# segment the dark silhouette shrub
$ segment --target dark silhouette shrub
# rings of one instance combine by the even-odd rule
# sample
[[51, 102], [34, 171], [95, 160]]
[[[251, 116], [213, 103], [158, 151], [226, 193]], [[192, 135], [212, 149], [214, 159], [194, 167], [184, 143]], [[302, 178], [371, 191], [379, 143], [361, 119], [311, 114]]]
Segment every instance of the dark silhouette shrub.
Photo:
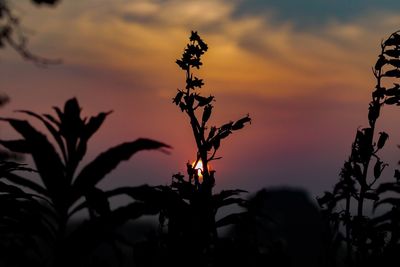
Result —
[[[369, 105], [368, 117], [369, 127], [358, 129], [356, 135], [349, 158], [345, 163], [340, 174], [340, 179], [332, 192], [325, 192], [324, 196], [318, 199], [319, 204], [323, 208], [323, 212], [332, 227], [332, 250], [337, 249], [340, 244], [345, 244], [346, 252], [344, 263], [348, 266], [371, 266], [388, 262], [388, 256], [395, 249], [399, 248], [398, 242], [399, 220], [398, 198], [382, 198], [387, 191], [398, 192], [399, 171], [395, 171], [396, 181], [391, 183], [378, 183], [383, 171], [388, 165], [380, 157], [378, 152], [384, 147], [389, 136], [386, 132], [382, 131], [377, 134], [376, 123], [384, 106], [400, 105], [400, 87], [396, 80], [400, 77], [400, 32], [393, 32], [381, 45], [381, 52], [375, 65], [373, 71], [376, 81], [375, 89], [372, 93], [372, 99]], [[390, 204], [394, 207], [383, 215], [374, 217], [371, 212], [365, 212], [367, 202], [373, 202], [375, 208], [383, 204]], [[333, 253], [331, 260], [335, 261], [337, 254]]]
[[[237, 195], [246, 191], [237, 189], [233, 190], [224, 190], [216, 194], [212, 193], [215, 182], [215, 170], [209, 169], [209, 162], [219, 159], [216, 154], [221, 145], [221, 141], [234, 132], [244, 127], [246, 123], [250, 123], [251, 119], [248, 115], [236, 121], [231, 121], [219, 127], [209, 127], [208, 123], [212, 115], [214, 96], [203, 96], [198, 92], [204, 84], [203, 80], [193, 75], [193, 68], [199, 69], [202, 65], [201, 57], [209, 48], [196, 32], [192, 32], [189, 43], [186, 47], [181, 59], [175, 61], [185, 73], [186, 84], [183, 89], [179, 89], [173, 101], [188, 117], [197, 147], [196, 160], [192, 165], [189, 161], [186, 165], [187, 177], [180, 173], [173, 175], [172, 182], [169, 186], [144, 187], [138, 188], [124, 188], [125, 192], [132, 197], [159, 209], [160, 234], [157, 240], [139, 245], [136, 261], [145, 266], [157, 266], [161, 265], [182, 266], [220, 266], [223, 261], [219, 256], [224, 248], [224, 241], [218, 237], [217, 228], [238, 222], [246, 213], [232, 213], [216, 221], [216, 213], [222, 207], [234, 204], [245, 206], [246, 201]], [[203, 168], [195, 167], [201, 161]]]
[[[113, 240], [114, 229], [128, 220], [137, 218], [145, 214], [156, 214], [158, 210], [138, 202], [132, 203], [126, 206], [111, 210], [109, 203], [109, 197], [116, 195], [119, 191], [105, 192], [95, 186], [123, 160], [127, 160], [134, 154], [143, 150], [161, 150], [169, 147], [161, 142], [148, 139], [139, 139], [121, 144], [111, 148], [97, 156], [94, 160], [77, 172], [78, 166], [86, 153], [89, 140], [100, 127], [106, 118], [112, 112], [102, 112], [95, 116], [88, 118], [81, 118], [81, 108], [74, 97], [65, 103], [64, 110], [54, 107], [58, 117], [48, 114], [39, 115], [33, 112], [24, 110], [20, 111], [41, 121], [55, 140], [56, 148], [45, 135], [36, 129], [28, 121], [8, 118], [0, 118], [0, 120], [7, 122], [23, 137], [18, 140], [0, 140], [0, 144], [12, 151], [31, 155], [42, 183], [42, 185], [30, 179], [11, 172], [3, 172], [3, 179], [31, 190], [44, 201], [40, 207], [34, 207], [29, 211], [41, 214], [44, 208], [51, 211], [45, 214], [47, 231], [45, 240], [49, 250], [54, 250], [54, 259], [50, 259], [57, 266], [67, 265], [71, 260], [75, 260], [88, 254], [101, 242]], [[80, 225], [71, 233], [67, 233], [67, 224], [71, 216], [80, 209], [88, 209], [91, 219]], [[17, 209], [17, 206], [10, 206], [11, 209]], [[18, 187], [4, 187], [4, 189], [16, 188]], [[23, 222], [26, 218], [20, 218]], [[17, 191], [22, 194], [21, 190]]]

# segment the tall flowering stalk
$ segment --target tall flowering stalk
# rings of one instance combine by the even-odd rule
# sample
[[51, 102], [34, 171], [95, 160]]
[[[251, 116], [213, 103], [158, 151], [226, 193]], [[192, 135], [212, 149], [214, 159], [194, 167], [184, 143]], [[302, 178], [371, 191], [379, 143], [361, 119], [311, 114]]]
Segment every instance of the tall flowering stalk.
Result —
[[378, 152], [384, 147], [389, 135], [382, 131], [377, 134], [376, 123], [384, 105], [400, 105], [400, 86], [396, 81], [400, 76], [400, 32], [394, 32], [381, 45], [381, 51], [373, 70], [376, 81], [375, 89], [372, 93], [372, 99], [369, 104], [368, 121], [370, 126], [357, 130], [349, 158], [345, 163], [340, 174], [340, 180], [335, 186], [333, 192], [325, 192], [324, 196], [318, 199], [320, 206], [333, 227], [336, 241], [345, 243], [346, 249], [346, 266], [359, 266], [378, 259], [383, 254], [387, 244], [386, 235], [390, 234], [388, 230], [381, 226], [382, 218], [372, 218], [365, 214], [366, 203], [370, 201], [378, 203], [382, 193], [387, 190], [382, 189], [382, 186], [376, 186], [383, 171], [388, 165], [382, 161]]
[[[196, 32], [191, 32], [190, 39], [181, 57], [176, 62], [185, 73], [185, 87], [178, 91], [172, 101], [188, 116], [197, 148], [195, 164], [187, 163], [187, 178], [181, 173], [173, 175], [172, 185], [162, 190], [168, 193], [169, 201], [160, 213], [161, 227], [168, 221], [167, 243], [169, 248], [169, 257], [174, 260], [185, 254], [187, 258], [201, 258], [193, 266], [209, 266], [215, 263], [215, 255], [213, 251], [218, 243], [217, 227], [235, 223], [241, 214], [231, 214], [217, 221], [216, 214], [219, 208], [233, 204], [243, 205], [245, 201], [241, 198], [236, 196], [245, 191], [241, 190], [225, 190], [213, 195], [213, 188], [215, 184], [215, 171], [209, 169], [209, 163], [220, 158], [216, 156], [222, 140], [234, 132], [244, 127], [246, 123], [250, 123], [251, 119], [248, 115], [236, 121], [231, 121], [219, 127], [213, 126], [207, 126], [213, 111], [214, 96], [202, 96], [199, 91], [204, 84], [203, 80], [194, 75], [194, 69], [198, 69], [202, 66], [201, 57], [209, 48]], [[201, 169], [196, 167], [200, 161], [204, 167]]]

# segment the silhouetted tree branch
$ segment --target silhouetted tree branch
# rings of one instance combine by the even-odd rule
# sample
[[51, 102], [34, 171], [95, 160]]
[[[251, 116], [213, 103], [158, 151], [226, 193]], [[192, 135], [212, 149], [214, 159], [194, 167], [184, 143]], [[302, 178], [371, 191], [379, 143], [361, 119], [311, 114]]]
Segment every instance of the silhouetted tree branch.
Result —
[[[5, 0], [0, 0], [0, 48], [1, 48], [7, 45], [12, 48], [26, 60], [28, 60], [40, 65], [57, 64], [61, 63], [61, 60], [57, 59], [50, 59], [36, 55], [29, 50], [28, 45], [28, 38], [24, 33], [21, 27], [20, 22], [20, 18], [18, 18], [10, 7], [9, 1]], [[53, 5], [59, 1], [55, 0], [33, 0], [32, 2], [39, 5], [42, 4], [49, 5]]]

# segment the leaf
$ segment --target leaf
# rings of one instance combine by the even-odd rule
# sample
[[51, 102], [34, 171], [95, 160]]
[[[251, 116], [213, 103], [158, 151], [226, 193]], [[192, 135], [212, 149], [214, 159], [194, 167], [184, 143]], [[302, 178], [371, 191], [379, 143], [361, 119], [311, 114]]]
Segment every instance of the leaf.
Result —
[[368, 118], [370, 125], [371, 126], [372, 126], [379, 116], [380, 112], [380, 105], [378, 105], [370, 104], [369, 107]]
[[376, 63], [374, 68], [376, 69], [374, 70], [380, 70], [387, 62], [386, 58], [382, 55], [379, 55], [379, 57]]
[[178, 91], [178, 92], [176, 96], [175, 97], [174, 99], [173, 97], [173, 103], [176, 103], [174, 104], [179, 105], [181, 102], [181, 100], [183, 96], [183, 92], [179, 90]]
[[22, 140], [0, 140], [0, 144], [2, 145], [9, 150], [13, 152], [22, 153], [31, 153], [32, 150], [28, 143], [27, 144], [26, 140], [20, 139]]
[[380, 132], [379, 134], [380, 134], [378, 141], [377, 146], [378, 149], [382, 149], [384, 146], [389, 136], [388, 134], [384, 132]]
[[390, 64], [395, 67], [398, 68], [400, 67], [400, 60], [398, 59], [391, 59], [390, 61], [389, 59], [389, 64]]
[[241, 212], [243, 213], [238, 213], [230, 214], [222, 218], [216, 222], [216, 226], [217, 228], [233, 224], [237, 224], [243, 221], [243, 220], [248, 214], [248, 212]]
[[100, 113], [96, 116], [90, 118], [88, 123], [85, 125], [83, 133], [82, 138], [88, 140], [101, 126], [108, 115], [112, 113], [112, 111], [107, 111], [109, 112], [102, 112]]
[[207, 97], [203, 97], [199, 95], [195, 94], [197, 95], [194, 96], [195, 98], [198, 102], [198, 104], [200, 107], [205, 106], [209, 104], [213, 101], [214, 97], [212, 96]]
[[217, 128], [214, 126], [212, 126], [210, 130], [208, 135], [207, 140], [209, 140], [214, 137], [215, 133]]
[[188, 64], [182, 60], [176, 60], [176, 64], [183, 70], [188, 70], [189, 68]]
[[17, 186], [9, 185], [5, 183], [0, 181], [0, 193], [1, 193], [13, 194], [23, 196], [28, 196], [25, 192], [18, 187]]
[[238, 189], [234, 190], [223, 190], [219, 193], [212, 196], [214, 203], [215, 207], [215, 211], [221, 207], [233, 204], [238, 204], [239, 206], [243, 206], [245, 202], [247, 201], [241, 198], [232, 198], [232, 196], [234, 196], [238, 195], [242, 193], [247, 193], [247, 191]]
[[30, 189], [44, 196], [49, 197], [49, 194], [47, 190], [40, 185], [23, 177], [17, 175], [12, 173], [7, 173], [9, 174], [4, 175], [4, 178], [13, 183]]
[[391, 105], [396, 104], [399, 102], [399, 97], [395, 96], [396, 97], [391, 97], [386, 99], [385, 102], [385, 104]]
[[384, 73], [383, 75], [389, 77], [391, 77], [400, 78], [400, 70], [396, 69], [392, 69], [394, 70], [389, 70]]
[[53, 109], [54, 109], [56, 113], [59, 118], [59, 123], [61, 128], [61, 122], [62, 122], [64, 118], [64, 114], [63, 113], [59, 107], [54, 106]]
[[221, 140], [218, 136], [212, 139], [212, 143], [214, 150], [218, 150], [220, 146], [220, 142]]
[[392, 183], [381, 183], [376, 190], [377, 193], [380, 194], [386, 192], [393, 192], [400, 193], [400, 184]]
[[231, 204], [236, 204], [240, 206], [244, 206], [247, 201], [241, 198], [227, 198], [225, 199], [224, 199], [215, 203], [215, 212], [220, 208], [226, 206], [233, 205]]
[[23, 171], [34, 172], [36, 171], [28, 167], [24, 167], [27, 165], [11, 161], [6, 161], [2, 160], [4, 161], [0, 161], [0, 177], [2, 177], [14, 171]]
[[379, 200], [379, 196], [374, 192], [366, 192], [364, 195], [365, 198], [368, 199], [372, 200], [377, 201]]
[[28, 144], [31, 148], [31, 154], [35, 163], [38, 172], [52, 199], [56, 205], [62, 205], [65, 200], [65, 195], [68, 189], [68, 185], [64, 175], [64, 167], [59, 156], [56, 152], [54, 148], [44, 135], [31, 126], [27, 121], [12, 119], [6, 119], [2, 118], [2, 120], [8, 121], [13, 128], [23, 136]]
[[204, 107], [204, 111], [202, 117], [202, 123], [205, 124], [209, 119], [211, 115], [213, 106], [210, 104], [209, 104]]
[[242, 193], [248, 193], [248, 191], [239, 189], [234, 189], [236, 190], [222, 190], [220, 193], [216, 194], [213, 196], [214, 198], [223, 199], [234, 196], [238, 195]]
[[74, 171], [86, 153], [87, 149], [87, 143], [91, 136], [100, 128], [104, 121], [107, 116], [113, 112], [111, 111], [107, 112], [102, 112], [97, 115], [98, 116], [92, 117], [90, 118], [88, 123], [84, 125], [81, 133], [80, 134], [80, 139], [76, 150], [70, 157], [71, 164], [70, 167]]
[[98, 188], [94, 187], [89, 190], [89, 191], [86, 195], [86, 203], [88, 208], [91, 215], [91, 217], [96, 216], [103, 216], [107, 214], [111, 211], [110, 208], [110, 204], [108, 200], [108, 198], [105, 192]]
[[75, 202], [80, 197], [86, 194], [89, 189], [93, 187], [105, 177], [105, 175], [112, 171], [121, 161], [127, 160], [134, 154], [142, 150], [150, 150], [166, 148], [170, 148], [170, 146], [160, 142], [148, 139], [138, 139], [134, 141], [121, 144], [110, 149], [101, 154], [93, 161], [84, 167], [76, 179], [73, 186], [74, 195], [71, 200], [71, 204]]
[[383, 170], [387, 165], [388, 164], [383, 164], [383, 162], [382, 161], [377, 159], [377, 161], [374, 167], [374, 175], [375, 179], [378, 179], [380, 177]]
[[390, 88], [385, 91], [385, 95], [388, 96], [399, 96], [400, 94], [400, 85], [396, 83], [394, 83], [394, 87], [392, 88]]
[[223, 130], [225, 131], [220, 131], [218, 134], [219, 139], [223, 139], [230, 135], [231, 134], [233, 133], [229, 130]]
[[382, 214], [371, 219], [371, 223], [372, 225], [376, 225], [383, 222], [391, 219], [393, 215], [393, 211], [392, 210], [387, 212], [386, 212]]
[[25, 113], [26, 114], [34, 117], [41, 121], [52, 135], [53, 137], [56, 141], [62, 153], [63, 153], [64, 159], [66, 159], [66, 152], [65, 147], [60, 134], [58, 130], [51, 124], [41, 116], [31, 111], [23, 110], [18, 110], [17, 112]]
[[246, 123], [250, 123], [251, 125], [251, 117], [250, 119], [249, 114], [246, 115], [246, 116], [241, 119], [240, 119], [235, 123], [241, 124], [242, 124], [242, 125]]
[[[203, 80], [196, 77], [194, 77], [194, 79], [191, 77], [190, 77], [186, 79], [186, 89], [195, 89], [196, 87], [201, 88], [204, 84]], [[195, 64], [201, 65], [201, 63], [197, 63]], [[193, 62], [192, 65], [194, 64]]]
[[179, 106], [182, 112], [187, 109], [187, 106], [182, 102], [180, 102]]
[[58, 122], [52, 115], [48, 114], [43, 114], [44, 117], [50, 122], [51, 122], [59, 128], [61, 124], [59, 120]]
[[385, 46], [395, 46], [400, 45], [400, 37], [397, 33], [393, 33], [384, 43]]
[[398, 58], [400, 57], [400, 50], [396, 49], [387, 49], [389, 50], [385, 50], [384, 53], [389, 56], [391, 57]]
[[374, 209], [375, 208], [383, 204], [389, 204], [393, 206], [399, 206], [400, 204], [400, 200], [399, 198], [389, 197], [387, 198], [386, 198], [376, 202], [374, 205]]
[[220, 132], [225, 131], [230, 131], [232, 128], [233, 123], [231, 120], [230, 122], [223, 125], [219, 128]]

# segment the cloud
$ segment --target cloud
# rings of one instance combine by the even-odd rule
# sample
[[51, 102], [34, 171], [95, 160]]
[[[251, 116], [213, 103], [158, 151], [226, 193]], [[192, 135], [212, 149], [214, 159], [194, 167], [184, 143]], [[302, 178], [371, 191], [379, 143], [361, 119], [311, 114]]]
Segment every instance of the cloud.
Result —
[[[363, 124], [374, 83], [371, 68], [379, 52], [380, 41], [400, 26], [400, 17], [395, 12], [379, 9], [371, 12], [363, 8], [345, 19], [334, 16], [335, 10], [342, 10], [348, 5], [331, 6], [338, 1], [330, 1], [324, 12], [318, 13], [322, 6], [314, 1], [291, 7], [287, 1], [262, 1], [250, 8], [247, 1], [210, 0], [198, 1], [159, 0], [113, 1], [86, 0], [82, 1], [63, 1], [61, 5], [52, 10], [24, 8], [29, 15], [21, 21], [37, 32], [31, 39], [31, 49], [40, 54], [64, 58], [64, 65], [47, 71], [46, 75], [23, 62], [13, 53], [1, 53], [4, 78], [1, 85], [15, 89], [15, 98], [20, 108], [31, 108], [34, 102], [45, 111], [50, 104], [61, 103], [71, 95], [79, 96], [86, 110], [101, 110], [116, 109], [118, 115], [110, 119], [111, 130], [108, 137], [101, 140], [113, 140], [122, 133], [126, 135], [122, 139], [137, 133], [156, 138], [161, 135], [176, 149], [179, 159], [169, 158], [168, 163], [184, 162], [188, 156], [188, 142], [182, 142], [169, 127], [183, 121], [182, 114], [169, 103], [177, 87], [184, 85], [184, 75], [174, 63], [182, 52], [191, 30], [198, 30], [210, 47], [204, 58], [204, 67], [199, 72], [199, 76], [205, 79], [206, 87], [201, 89], [206, 94], [212, 92], [217, 98], [217, 124], [249, 112], [255, 119], [248, 133], [233, 138], [232, 147], [227, 143], [226, 149], [233, 162], [241, 156], [233, 153], [237, 146], [251, 142], [247, 158], [252, 160], [253, 173], [265, 173], [266, 162], [272, 158], [286, 160], [288, 153], [292, 159], [301, 158], [294, 166], [319, 163], [322, 157], [327, 166], [331, 162], [341, 163], [353, 137], [356, 127]], [[300, 13], [313, 15], [316, 22], [312, 27], [299, 26], [299, 17], [290, 16], [297, 8]], [[185, 126], [176, 126], [183, 136], [191, 137]], [[276, 12], [282, 12], [289, 8], [293, 11], [279, 20]], [[321, 21], [321, 14], [329, 11], [330, 15]], [[318, 147], [310, 147], [317, 139]], [[273, 173], [275, 163], [269, 163]], [[33, 95], [32, 85], [38, 87]], [[288, 169], [283, 161], [281, 169]], [[336, 178], [337, 171], [332, 174]]]
[[302, 31], [311, 31], [326, 25], [333, 21], [341, 23], [348, 23], [361, 16], [365, 16], [366, 13], [390, 13], [400, 8], [400, 3], [395, 0], [385, 0], [377, 1], [373, 0], [331, 1], [309, 0], [300, 1], [284, 0], [277, 1], [273, 0], [243, 0], [238, 3], [238, 7], [235, 11], [235, 15], [238, 17], [246, 16], [251, 14], [261, 16], [266, 14], [272, 18], [272, 22], [277, 25], [288, 22], [291, 22], [296, 29]]
[[[245, 1], [207, 0], [201, 1], [189, 0], [184, 2], [176, 0], [117, 0], [112, 3], [105, 1], [84, 1], [78, 4], [67, 1], [55, 11], [32, 11], [28, 24], [37, 31], [38, 38], [33, 38], [33, 47], [43, 54], [62, 55], [67, 65], [82, 68], [94, 68], [116, 73], [127, 81], [141, 76], [141, 82], [147, 88], [153, 88], [163, 95], [166, 88], [176, 87], [182, 77], [173, 62], [181, 53], [191, 29], [199, 30], [204, 39], [210, 44], [210, 50], [204, 58], [205, 66], [201, 73], [206, 79], [206, 84], [218, 91], [248, 92], [266, 97], [311, 96], [317, 97], [323, 87], [336, 87], [338, 101], [346, 96], [358, 102], [360, 91], [371, 87], [373, 82], [370, 68], [374, 63], [381, 39], [400, 25], [400, 17], [395, 14], [382, 11], [357, 13], [348, 21], [332, 20], [316, 26], [312, 31], [302, 31], [295, 27], [296, 21], [287, 19], [278, 24], [273, 15], [247, 11], [239, 11], [245, 6], [250, 7]], [[312, 6], [314, 11], [334, 6], [308, 1], [303, 6]], [[274, 9], [298, 7], [300, 14], [305, 7], [290, 5], [287, 1], [275, 5]], [[272, 1], [254, 2], [254, 8], [262, 9], [271, 5]], [[336, 4], [333, 9], [343, 9], [343, 5]]]

